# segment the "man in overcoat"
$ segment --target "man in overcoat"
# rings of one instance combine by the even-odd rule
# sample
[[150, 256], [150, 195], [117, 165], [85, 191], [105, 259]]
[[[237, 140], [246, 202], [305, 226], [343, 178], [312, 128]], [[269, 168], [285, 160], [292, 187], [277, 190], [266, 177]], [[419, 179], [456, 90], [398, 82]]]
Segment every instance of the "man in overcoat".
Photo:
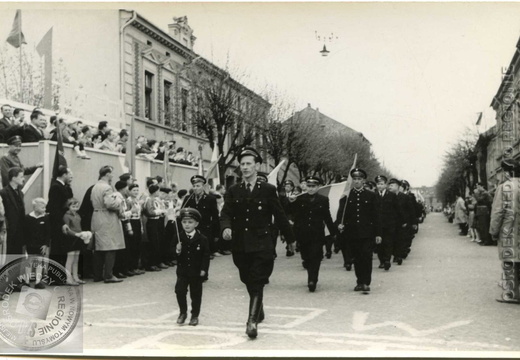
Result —
[[125, 248], [123, 228], [119, 216], [124, 199], [116, 194], [111, 185], [113, 174], [113, 168], [110, 166], [103, 166], [99, 172], [99, 179], [92, 189], [91, 199], [93, 208], [93, 213], [91, 223], [91, 230], [94, 234], [95, 245], [94, 262], [94, 281], [99, 281], [104, 280], [105, 283], [112, 283], [124, 281], [113, 275], [113, 269], [116, 255], [116, 251]]

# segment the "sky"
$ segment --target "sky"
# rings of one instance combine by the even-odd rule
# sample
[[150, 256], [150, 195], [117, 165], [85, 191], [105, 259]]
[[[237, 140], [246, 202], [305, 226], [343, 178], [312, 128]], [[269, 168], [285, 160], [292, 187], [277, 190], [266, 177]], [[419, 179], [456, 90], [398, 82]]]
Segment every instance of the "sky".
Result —
[[[371, 141], [376, 157], [398, 177], [406, 179], [414, 186], [432, 186], [437, 181], [444, 154], [466, 128], [482, 132], [494, 124], [495, 113], [489, 106], [500, 84], [502, 68], [510, 64], [520, 33], [519, 4], [508, 3], [224, 3], [128, 3], [124, 4], [90, 4], [91, 9], [104, 7], [132, 9], [166, 31], [174, 16], [186, 16], [197, 38], [194, 51], [222, 67], [229, 61], [235, 69], [248, 74], [246, 85], [259, 92], [267, 86], [282, 94], [298, 110], [308, 105], [364, 134]], [[321, 34], [335, 33], [336, 40], [325, 43], [330, 52], [328, 58], [319, 55], [324, 43], [316, 39], [316, 33]], [[479, 111], [485, 113], [481, 127], [475, 126]]]

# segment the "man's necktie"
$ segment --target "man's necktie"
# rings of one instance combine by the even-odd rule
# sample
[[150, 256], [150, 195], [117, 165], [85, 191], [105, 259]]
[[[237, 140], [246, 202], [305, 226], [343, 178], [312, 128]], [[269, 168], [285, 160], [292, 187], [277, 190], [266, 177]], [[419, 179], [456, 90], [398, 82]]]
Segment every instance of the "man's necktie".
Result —
[[248, 194], [251, 194], [251, 184], [249, 183], [248, 182], [246, 187], [247, 187]]

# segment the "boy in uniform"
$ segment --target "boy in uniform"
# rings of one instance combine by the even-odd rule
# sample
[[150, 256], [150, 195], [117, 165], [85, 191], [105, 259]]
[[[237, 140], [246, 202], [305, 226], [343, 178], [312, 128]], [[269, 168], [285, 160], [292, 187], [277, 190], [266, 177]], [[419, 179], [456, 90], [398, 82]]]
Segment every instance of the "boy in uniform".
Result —
[[180, 310], [180, 314], [177, 320], [177, 324], [183, 324], [187, 317], [187, 293], [189, 287], [192, 304], [191, 317], [189, 325], [196, 326], [198, 323], [198, 319], [201, 305], [203, 280], [209, 268], [210, 254], [208, 239], [197, 230], [201, 217], [199, 210], [188, 208], [180, 209], [179, 215], [183, 229], [180, 233], [180, 241], [177, 245], [178, 262], [177, 271], [177, 281], [175, 287], [175, 291]]

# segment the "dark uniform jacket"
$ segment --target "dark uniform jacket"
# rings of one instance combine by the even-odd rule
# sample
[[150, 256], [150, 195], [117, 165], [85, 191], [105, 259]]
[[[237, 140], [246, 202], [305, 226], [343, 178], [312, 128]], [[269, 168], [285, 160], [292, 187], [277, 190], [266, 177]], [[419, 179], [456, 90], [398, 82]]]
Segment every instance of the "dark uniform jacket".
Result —
[[397, 195], [387, 190], [386, 190], [382, 198], [378, 190], [376, 193], [376, 195], [378, 202], [378, 210], [380, 217], [382, 229], [386, 229], [388, 230], [395, 229], [403, 223], [402, 218], [403, 217], [401, 209], [398, 202]]
[[18, 156], [13, 154], [8, 153], [0, 158], [0, 171], [2, 179], [2, 186], [5, 187], [9, 184], [8, 173], [9, 169], [13, 167], [20, 167], [24, 171], [24, 175], [30, 175], [35, 172], [37, 168], [36, 166], [28, 167], [24, 167], [21, 162]]
[[178, 276], [191, 277], [200, 277], [201, 270], [203, 270], [207, 273], [209, 267], [210, 257], [210, 252], [208, 239], [198, 231], [196, 231], [194, 237], [189, 240], [185, 231], [180, 231], [179, 237], [180, 235], [182, 250], [178, 257], [178, 263], [176, 272]]
[[[362, 188], [360, 191], [353, 189], [349, 192], [348, 199], [344, 197], [340, 199], [337, 219], [336, 223], [345, 225], [344, 236], [348, 239], [374, 238], [382, 235], [382, 230], [377, 205], [378, 202], [375, 194]], [[344, 202], [347, 201], [346, 208]], [[342, 212], [345, 212], [344, 217]]]
[[211, 237], [210, 241], [220, 237], [220, 232], [219, 213], [216, 199], [214, 196], [204, 193], [197, 203], [195, 194], [193, 194], [184, 198], [182, 206], [184, 208], [188, 208], [186, 207], [197, 209], [201, 215], [201, 220], [199, 223], [198, 230], [202, 232], [206, 237]]
[[272, 184], [257, 182], [249, 195], [244, 183], [232, 185], [225, 195], [224, 207], [221, 212], [220, 219], [220, 223], [222, 231], [227, 228], [232, 229], [232, 250], [240, 252], [250, 252], [270, 250], [274, 250], [274, 243], [271, 236], [270, 229], [273, 215], [276, 223], [288, 243], [294, 242], [294, 235], [279, 200], [276, 189]]
[[331, 235], [337, 233], [333, 223], [330, 212], [329, 199], [323, 195], [317, 194], [313, 196], [306, 194], [302, 194], [291, 205], [290, 210], [294, 217], [294, 230], [298, 238], [303, 241], [310, 238], [316, 238], [324, 240], [324, 226], [326, 225]]
[[416, 225], [418, 224], [418, 220], [421, 215], [420, 205], [417, 200], [415, 195], [411, 192], [410, 192], [407, 194], [410, 200], [409, 199], [411, 208], [412, 206], [413, 212], [413, 218], [412, 225]]
[[25, 241], [24, 236], [24, 228], [25, 212], [24, 197], [21, 189], [17, 190], [13, 189], [10, 184], [0, 190], [0, 195], [2, 199], [5, 210], [5, 214], [7, 237], [7, 254], [20, 254]]
[[412, 203], [411, 198], [407, 195], [401, 192], [400, 191], [397, 195], [397, 197], [398, 203], [401, 210], [402, 216], [402, 223], [399, 225], [406, 224], [410, 226], [418, 221], [415, 218], [415, 210]]

